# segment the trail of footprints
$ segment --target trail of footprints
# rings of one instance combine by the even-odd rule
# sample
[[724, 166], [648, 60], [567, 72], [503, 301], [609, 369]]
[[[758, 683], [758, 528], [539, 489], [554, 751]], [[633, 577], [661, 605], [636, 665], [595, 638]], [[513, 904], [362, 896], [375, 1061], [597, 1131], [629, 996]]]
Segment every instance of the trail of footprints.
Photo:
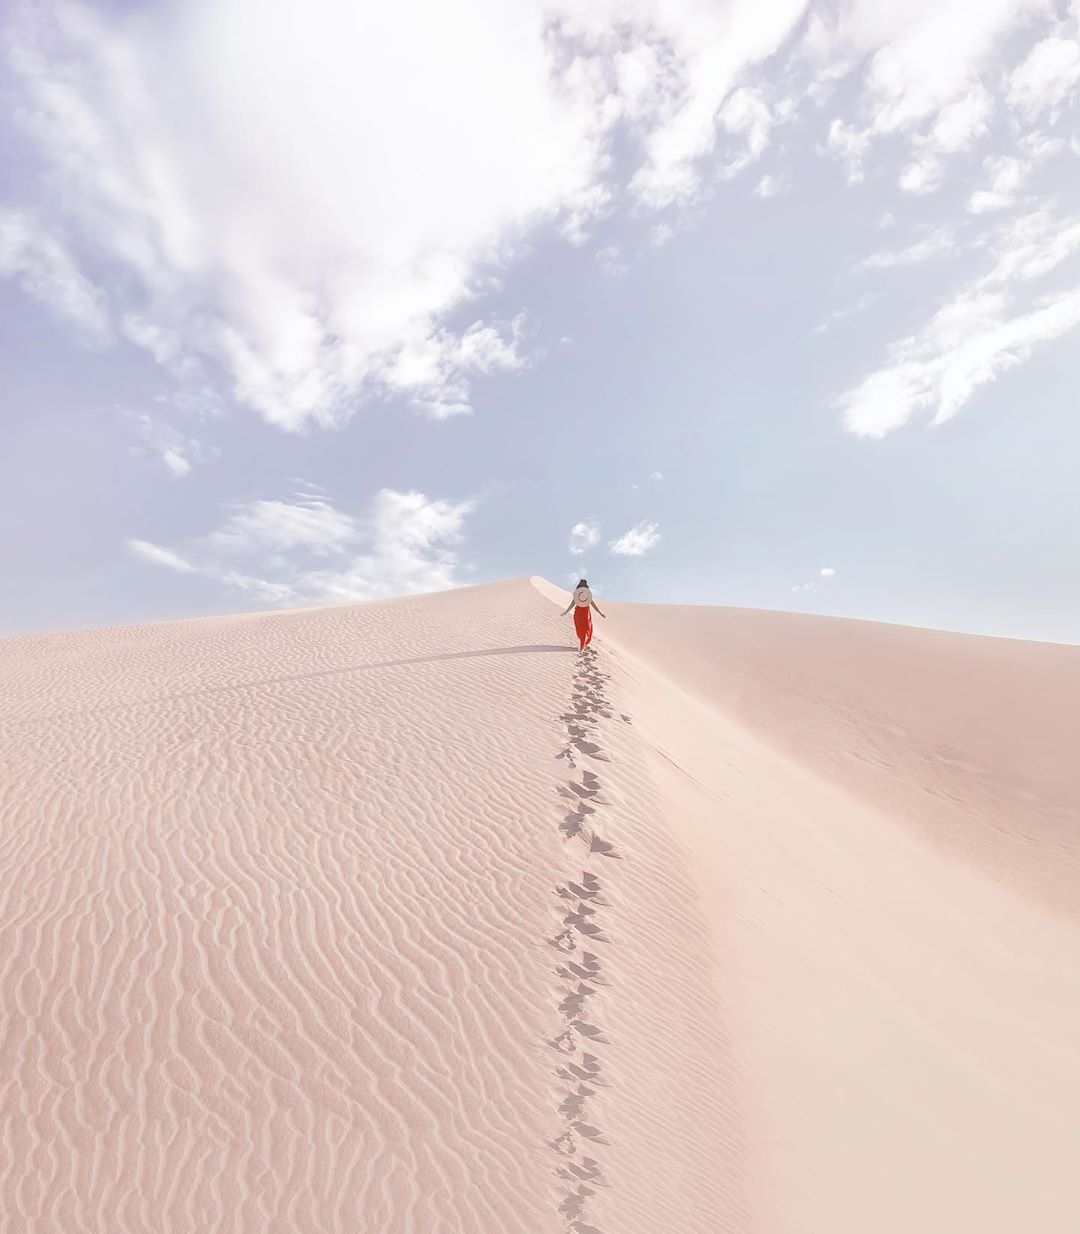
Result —
[[[554, 970], [561, 982], [556, 1009], [560, 1031], [546, 1043], [561, 1056], [553, 1074], [566, 1086], [557, 1108], [562, 1130], [548, 1143], [560, 1159], [554, 1171], [564, 1195], [557, 1209], [571, 1234], [603, 1234], [587, 1221], [589, 1204], [597, 1189], [608, 1185], [601, 1164], [591, 1153], [609, 1142], [602, 1129], [592, 1123], [588, 1103], [604, 1085], [602, 1056], [592, 1051], [610, 1044], [601, 1027], [593, 1022], [589, 1004], [598, 989], [606, 985], [600, 952], [610, 943], [604, 930], [602, 910], [607, 906], [600, 876], [586, 868], [579, 878], [556, 886], [562, 928], [548, 941], [563, 957]], [[566, 744], [556, 757], [565, 761], [575, 776], [557, 789], [568, 809], [559, 827], [566, 841], [583, 844], [588, 858], [621, 860], [623, 855], [599, 830], [605, 805], [599, 775], [578, 766], [584, 759], [610, 763], [611, 759], [594, 738], [600, 721], [614, 716], [604, 690], [610, 676], [600, 670], [595, 650], [589, 649], [579, 655], [568, 712], [562, 716], [566, 729]]]

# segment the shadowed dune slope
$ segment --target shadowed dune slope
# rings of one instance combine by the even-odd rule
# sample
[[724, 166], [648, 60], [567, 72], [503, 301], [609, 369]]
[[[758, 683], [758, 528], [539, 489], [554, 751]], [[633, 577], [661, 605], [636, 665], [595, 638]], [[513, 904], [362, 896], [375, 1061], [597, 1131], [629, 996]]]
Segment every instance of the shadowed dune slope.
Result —
[[766, 613], [611, 605], [592, 654], [577, 655], [564, 592], [539, 579], [517, 580], [392, 601], [0, 640], [0, 1229], [40, 1234], [337, 1234], [841, 1234], [1075, 1229], [1080, 1123], [1080, 946], [1075, 909], [1077, 792], [1072, 778], [1077, 650]]

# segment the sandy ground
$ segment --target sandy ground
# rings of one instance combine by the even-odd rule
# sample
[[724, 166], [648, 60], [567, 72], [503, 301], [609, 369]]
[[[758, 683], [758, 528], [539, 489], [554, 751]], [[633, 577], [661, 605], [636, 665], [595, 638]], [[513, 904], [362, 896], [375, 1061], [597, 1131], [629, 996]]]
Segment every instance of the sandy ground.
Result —
[[540, 580], [520, 580], [380, 603], [0, 640], [0, 1231], [98, 1234], [337, 1234], [759, 1234], [1075, 1234], [1080, 1209], [1080, 776], [1076, 775], [1080, 650], [762, 612], [611, 605], [592, 655], [578, 656], [563, 592]]

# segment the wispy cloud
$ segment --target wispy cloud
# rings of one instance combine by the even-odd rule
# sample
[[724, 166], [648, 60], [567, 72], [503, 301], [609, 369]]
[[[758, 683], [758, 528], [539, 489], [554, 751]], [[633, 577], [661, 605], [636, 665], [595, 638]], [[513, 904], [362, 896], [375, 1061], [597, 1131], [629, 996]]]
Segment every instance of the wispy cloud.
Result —
[[852, 304], [833, 311], [825, 320], [814, 327], [814, 333], [821, 334], [832, 328], [835, 323], [858, 314], [863, 311], [878, 298], [878, 292], [865, 292], [857, 301]]
[[207, 538], [207, 547], [231, 555], [286, 554], [296, 550], [305, 550], [319, 557], [339, 556], [364, 538], [364, 529], [352, 516], [336, 509], [329, 500], [316, 496], [297, 494], [290, 500], [252, 500], [241, 504], [231, 513], [222, 526]]
[[457, 586], [460, 565], [455, 546], [462, 542], [464, 522], [475, 503], [428, 499], [422, 492], [382, 489], [362, 518], [337, 509], [328, 499], [312, 493], [297, 493], [287, 500], [256, 500], [236, 504], [219, 528], [185, 546], [185, 553], [139, 540], [128, 540], [129, 551], [147, 561], [186, 573], [198, 573], [252, 599], [274, 605], [358, 601]]
[[0, 208], [0, 277], [14, 278], [28, 295], [44, 304], [60, 319], [72, 326], [83, 341], [92, 345], [105, 345], [112, 337], [104, 293], [84, 276], [65, 247], [28, 214], [18, 210]]
[[166, 421], [163, 414], [153, 414], [146, 412], [133, 413], [120, 409], [133, 426], [142, 443], [138, 449], [156, 456], [170, 473], [179, 478], [187, 477], [194, 464], [200, 462], [214, 451], [206, 451], [196, 437], [181, 432]]
[[134, 556], [157, 565], [161, 565], [181, 573], [194, 573], [197, 568], [185, 558], [169, 549], [138, 539], [128, 539], [127, 548]]
[[1067, 38], [1054, 35], [1039, 41], [1010, 75], [1007, 96], [1009, 104], [1029, 121], [1038, 118], [1048, 111], [1054, 112], [1072, 98], [1080, 81], [1080, 43], [1074, 38]]
[[948, 420], [964, 406], [979, 387], [1028, 360], [1039, 346], [1068, 333], [1080, 323], [1080, 287], [1033, 295], [1031, 285], [1080, 249], [1080, 219], [1058, 219], [1045, 210], [1033, 212], [991, 233], [983, 242], [994, 263], [988, 273], [962, 287], [931, 318], [921, 330], [891, 345], [885, 365], [839, 399], [846, 429], [860, 436], [881, 437], [905, 424], [916, 413], [929, 412], [936, 425]]
[[785, 194], [790, 188], [790, 181], [785, 173], [767, 173], [761, 177], [754, 189], [754, 195], [760, 198], [766, 199]]
[[611, 276], [616, 277], [627, 273], [628, 267], [621, 259], [621, 250], [618, 244], [599, 249], [595, 256], [598, 263], [605, 273]]
[[934, 257], [955, 252], [955, 236], [952, 228], [945, 226], [930, 230], [926, 235], [902, 249], [876, 252], [859, 262], [859, 269], [882, 269], [919, 263]]
[[658, 524], [644, 521], [632, 528], [617, 539], [610, 542], [609, 546], [611, 553], [619, 555], [634, 556], [641, 556], [654, 547], [660, 539]]

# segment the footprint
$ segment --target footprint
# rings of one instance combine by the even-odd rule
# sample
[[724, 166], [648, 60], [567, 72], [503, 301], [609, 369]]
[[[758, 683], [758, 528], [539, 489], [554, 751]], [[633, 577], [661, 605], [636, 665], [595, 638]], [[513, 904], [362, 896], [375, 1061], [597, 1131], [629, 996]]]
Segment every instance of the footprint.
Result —
[[572, 930], [568, 929], [557, 935], [553, 938], [547, 940], [549, 944], [559, 950], [569, 953], [577, 949], [577, 943], [574, 937]]
[[588, 1181], [597, 1182], [601, 1177], [601, 1171], [598, 1163], [590, 1158], [583, 1158], [580, 1163], [570, 1163], [559, 1168], [556, 1172], [560, 1177], [570, 1177]]
[[[577, 1218], [583, 1215], [583, 1208], [586, 1200], [595, 1193], [580, 1183], [578, 1189], [573, 1193], [565, 1198], [559, 1206], [559, 1213], [565, 1217]], [[580, 1222], [575, 1223], [580, 1226]]]
[[589, 1089], [584, 1085], [579, 1085], [577, 1092], [567, 1096], [557, 1109], [567, 1118], [579, 1119], [582, 1113], [582, 1106], [588, 1098], [595, 1095], [594, 1091]]
[[580, 983], [578, 990], [571, 994], [566, 995], [557, 1009], [568, 1019], [576, 1019], [583, 1013], [585, 1000], [596, 991]]
[[[557, 1210], [572, 1234], [601, 1234], [600, 1230], [586, 1221], [587, 1202], [594, 1195], [593, 1186], [605, 1186], [598, 1161], [579, 1155], [579, 1140], [608, 1144], [601, 1130], [585, 1115], [588, 1103], [605, 1084], [601, 1077], [601, 1059], [580, 1048], [584, 1042], [610, 1044], [601, 1027], [586, 1017], [589, 998], [610, 983], [602, 978], [600, 956], [587, 949], [590, 945], [610, 943], [603, 930], [603, 910], [610, 908], [610, 901], [602, 897], [602, 882], [596, 874], [584, 869], [579, 879], [569, 879], [554, 886], [554, 893], [563, 903], [562, 930], [547, 941], [565, 956], [552, 970], [563, 982], [555, 1009], [568, 1025], [546, 1044], [566, 1057], [553, 1071], [568, 1086], [556, 1110], [571, 1125], [548, 1144], [563, 1158], [578, 1158], [558, 1166], [555, 1175], [574, 1185], [562, 1198]], [[605, 691], [611, 676], [600, 669], [595, 648], [578, 660], [567, 711], [561, 715], [566, 745], [555, 755], [577, 774], [579, 757], [609, 764], [614, 760], [598, 738], [599, 722], [614, 716]], [[615, 846], [587, 827], [590, 815], [611, 804], [602, 797], [602, 782], [595, 772], [581, 770], [579, 778], [572, 778], [556, 787], [559, 795], [572, 805], [559, 826], [565, 839], [584, 839], [591, 855], [623, 859]], [[621, 713], [620, 720], [630, 723], [630, 716]]]
[[577, 1020], [572, 1022], [570, 1026], [572, 1028], [581, 1035], [589, 1039], [604, 1044], [610, 1044], [607, 1038], [604, 1037], [601, 1029], [597, 1026], [584, 1021]]
[[566, 816], [560, 826], [560, 831], [568, 838], [573, 838], [579, 835], [583, 834], [583, 827], [584, 819], [582, 815], [578, 814], [572, 814]]
[[567, 1065], [556, 1070], [556, 1074], [562, 1078], [572, 1081], [585, 1081], [601, 1087], [603, 1083], [599, 1078], [599, 1067], [594, 1070], [578, 1064], [568, 1063]]
[[590, 844], [590, 853], [621, 860], [621, 855], [615, 851], [614, 845], [602, 839], [598, 836], [594, 834], [591, 839]]

